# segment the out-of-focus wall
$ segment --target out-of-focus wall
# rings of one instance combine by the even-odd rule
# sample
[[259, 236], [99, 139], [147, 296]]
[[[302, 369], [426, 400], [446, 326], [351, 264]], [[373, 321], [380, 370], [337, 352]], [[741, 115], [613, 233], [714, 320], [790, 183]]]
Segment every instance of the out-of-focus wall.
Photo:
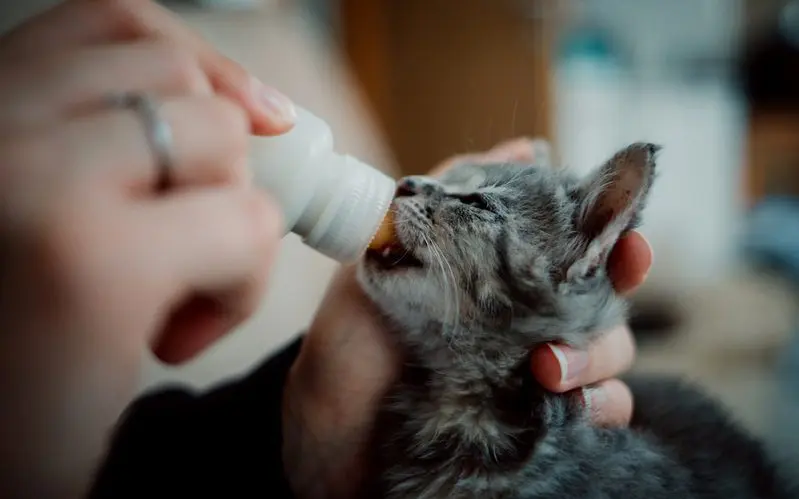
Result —
[[608, 86], [599, 81], [576, 81], [563, 74], [557, 84], [556, 112], [558, 144], [564, 164], [579, 171], [586, 171], [610, 156], [614, 150], [632, 142], [643, 140], [663, 145], [659, 163], [659, 178], [646, 209], [643, 230], [652, 244], [658, 259], [653, 276], [680, 282], [681, 286], [711, 282], [729, 273], [737, 264], [737, 245], [744, 208], [740, 193], [746, 133], [745, 112], [739, 99], [724, 81], [710, 81], [692, 85], [679, 82], [650, 82], [640, 85], [630, 79], [622, 79]]
[[566, 166], [582, 171], [592, 168], [618, 148], [635, 141], [644, 140], [661, 144], [664, 148], [660, 156], [658, 181], [646, 210], [644, 230], [658, 255], [651, 284], [684, 286], [708, 284], [730, 273], [738, 264], [737, 245], [745, 206], [742, 199], [746, 142], [747, 115], [744, 102], [732, 75], [734, 54], [738, 50], [742, 2], [721, 0], [679, 0], [674, 2], [613, 0], [574, 1], [578, 16], [562, 35], [555, 66], [555, 116], [557, 145]]

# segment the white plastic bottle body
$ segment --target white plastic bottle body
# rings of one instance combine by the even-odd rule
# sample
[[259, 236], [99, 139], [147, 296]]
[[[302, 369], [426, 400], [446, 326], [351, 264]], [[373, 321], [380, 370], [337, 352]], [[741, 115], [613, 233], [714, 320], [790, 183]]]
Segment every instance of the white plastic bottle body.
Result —
[[296, 124], [288, 133], [276, 137], [254, 138], [251, 146], [250, 159], [255, 184], [270, 193], [282, 208], [287, 232], [293, 232], [301, 236], [307, 245], [340, 262], [352, 262], [366, 249], [389, 208], [395, 192], [395, 181], [380, 171], [350, 156], [335, 153], [332, 132], [326, 123], [306, 110], [298, 108]]

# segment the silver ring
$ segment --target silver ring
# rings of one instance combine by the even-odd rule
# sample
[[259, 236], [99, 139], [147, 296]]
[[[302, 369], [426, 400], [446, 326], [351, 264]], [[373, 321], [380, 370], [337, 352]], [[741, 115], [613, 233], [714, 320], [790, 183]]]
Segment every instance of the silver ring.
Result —
[[157, 171], [156, 188], [162, 190], [168, 187], [171, 183], [174, 164], [173, 153], [173, 136], [171, 126], [160, 114], [158, 100], [145, 93], [130, 92], [110, 96], [111, 106], [133, 110], [138, 114], [144, 126], [146, 137], [155, 158], [155, 166]]

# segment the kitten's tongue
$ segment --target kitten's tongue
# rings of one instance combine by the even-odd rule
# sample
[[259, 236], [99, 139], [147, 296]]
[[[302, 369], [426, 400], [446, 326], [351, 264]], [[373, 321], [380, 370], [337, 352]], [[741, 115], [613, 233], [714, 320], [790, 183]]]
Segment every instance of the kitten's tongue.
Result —
[[408, 256], [408, 251], [396, 240], [385, 243], [378, 248], [370, 247], [367, 251], [367, 256], [374, 260], [378, 261], [383, 267], [392, 268], [401, 265], [406, 256]]

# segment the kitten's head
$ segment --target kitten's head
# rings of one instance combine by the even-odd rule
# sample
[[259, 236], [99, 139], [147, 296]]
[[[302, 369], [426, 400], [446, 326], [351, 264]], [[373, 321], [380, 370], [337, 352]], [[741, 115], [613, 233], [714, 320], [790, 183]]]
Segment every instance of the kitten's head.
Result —
[[606, 270], [608, 254], [622, 233], [636, 224], [652, 183], [658, 145], [637, 143], [620, 151], [584, 180], [546, 165], [499, 164], [485, 165], [464, 164], [453, 167], [439, 179], [418, 176], [401, 179], [393, 206], [398, 243], [382, 251], [369, 251], [359, 264], [359, 278], [366, 292], [403, 331], [403, 340], [421, 347], [474, 348], [484, 351], [523, 347], [552, 339], [581, 344], [593, 332], [623, 320], [624, 302], [614, 292]]

